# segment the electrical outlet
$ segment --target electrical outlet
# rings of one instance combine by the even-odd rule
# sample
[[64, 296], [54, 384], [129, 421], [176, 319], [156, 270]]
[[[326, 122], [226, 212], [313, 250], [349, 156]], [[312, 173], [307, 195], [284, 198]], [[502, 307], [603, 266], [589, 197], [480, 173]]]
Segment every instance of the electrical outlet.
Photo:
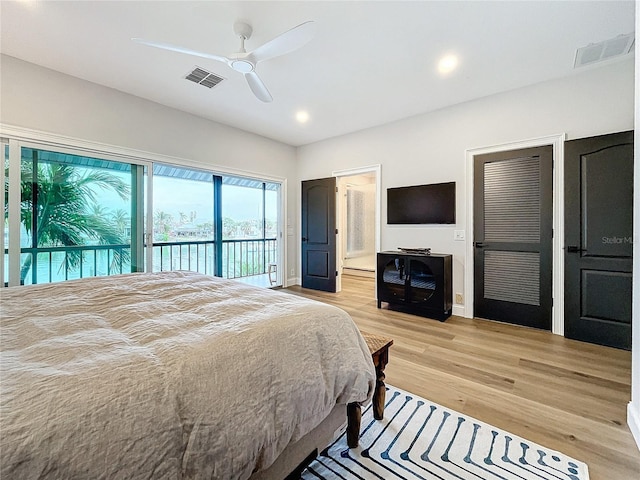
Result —
[[291, 269], [290, 274], [291, 276], [295, 275], [295, 270], [293, 269]]
[[457, 241], [464, 241], [465, 239], [465, 231], [463, 230], [454, 230], [454, 240]]
[[461, 293], [456, 293], [455, 296], [455, 303], [458, 304], [463, 304], [463, 294]]

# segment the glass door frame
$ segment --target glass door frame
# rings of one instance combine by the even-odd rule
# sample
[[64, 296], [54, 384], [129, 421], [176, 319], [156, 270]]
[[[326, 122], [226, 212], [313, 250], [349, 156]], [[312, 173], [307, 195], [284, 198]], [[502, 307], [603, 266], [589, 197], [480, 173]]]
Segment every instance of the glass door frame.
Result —
[[0, 241], [0, 288], [4, 287], [5, 281], [5, 213], [5, 195], [4, 191], [5, 185], [5, 169], [7, 168], [7, 164], [9, 160], [6, 156], [7, 149], [9, 148], [9, 140], [2, 138], [0, 139], [1, 157], [0, 183], [3, 187], [3, 194], [0, 203], [2, 214], [0, 218], [0, 230], [1, 234]]
[[[143, 219], [146, 214], [146, 220], [142, 237], [142, 245], [131, 245], [132, 250], [136, 248], [144, 253], [143, 271], [148, 271], [151, 264], [152, 248], [148, 248], [144, 252], [144, 247], [148, 244], [152, 227], [151, 201], [152, 197], [153, 173], [152, 162], [128, 155], [120, 155], [94, 149], [77, 148], [48, 142], [40, 142], [36, 140], [16, 140], [10, 138], [8, 142], [9, 146], [9, 184], [8, 223], [9, 227], [8, 250], [8, 279], [2, 278], [4, 286], [5, 282], [10, 286], [20, 286], [20, 264], [21, 248], [20, 244], [21, 224], [20, 206], [21, 202], [21, 166], [22, 148], [28, 148], [85, 157], [91, 156], [97, 159], [122, 163], [139, 166], [146, 170], [146, 184], [145, 206]], [[134, 194], [141, 183], [144, 189], [145, 174], [137, 186], [132, 186], [132, 202], [137, 201]], [[4, 269], [0, 275], [4, 276]], [[2, 224], [4, 228], [4, 215]], [[2, 244], [4, 242], [4, 230]], [[4, 178], [4, 168], [2, 174]]]
[[285, 221], [287, 183], [286, 179], [278, 181], [273, 180], [270, 182], [279, 184], [277, 191], [277, 203], [278, 207], [277, 222], [277, 230], [276, 234], [277, 242], [276, 258], [277, 258], [275, 287], [285, 288], [288, 286], [286, 281], [287, 277], [287, 256], [286, 241], [288, 234], [287, 230], [288, 226]]

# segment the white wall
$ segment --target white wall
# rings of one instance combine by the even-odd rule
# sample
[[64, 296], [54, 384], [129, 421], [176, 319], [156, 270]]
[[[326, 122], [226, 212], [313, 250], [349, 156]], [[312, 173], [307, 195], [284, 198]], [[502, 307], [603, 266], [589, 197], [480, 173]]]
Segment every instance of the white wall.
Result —
[[[472, 292], [464, 292], [465, 242], [453, 241], [454, 229], [464, 229], [466, 224], [465, 149], [496, 145], [566, 132], [569, 139], [633, 129], [634, 62], [630, 59], [603, 67], [584, 71], [567, 78], [547, 82], [496, 95], [306, 146], [298, 148], [300, 180], [331, 176], [332, 171], [381, 163], [382, 214], [381, 250], [399, 247], [431, 247], [433, 252], [454, 254], [453, 292], [462, 292], [467, 303], [471, 300]], [[390, 187], [456, 181], [456, 226], [386, 226], [386, 189]], [[471, 241], [473, 232], [466, 232], [467, 241]], [[453, 313], [462, 314], [461, 308]]]
[[[634, 169], [634, 239], [633, 252], [634, 258], [633, 267], [634, 275], [633, 288], [632, 343], [632, 381], [631, 402], [628, 407], [628, 424], [634, 436], [636, 443], [640, 449], [640, 193], [640, 137], [636, 134], [634, 140], [635, 156]], [[635, 89], [635, 124], [640, 126], [640, 62], [637, 47], [636, 54], [635, 76], [636, 80]], [[640, 9], [636, 3], [636, 32], [640, 32]]]
[[[238, 171], [288, 179], [288, 217], [295, 220], [297, 211], [295, 190], [297, 183], [295, 148], [254, 134], [207, 120], [127, 94], [3, 55], [0, 60], [0, 123], [62, 135], [73, 138], [166, 155], [204, 164], [223, 171]], [[287, 260], [288, 265], [295, 266], [297, 262], [297, 243], [290, 237]]]

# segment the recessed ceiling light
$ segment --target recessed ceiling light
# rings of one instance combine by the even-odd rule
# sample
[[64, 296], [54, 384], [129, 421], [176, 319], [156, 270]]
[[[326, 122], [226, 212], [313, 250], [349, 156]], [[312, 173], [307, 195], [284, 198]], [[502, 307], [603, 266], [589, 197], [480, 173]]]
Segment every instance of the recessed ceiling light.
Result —
[[456, 68], [458, 64], [458, 59], [456, 55], [449, 54], [442, 57], [438, 63], [438, 71], [442, 74], [448, 74]]
[[301, 123], [305, 123], [309, 120], [309, 116], [308, 112], [304, 111], [298, 111], [296, 114], [296, 120]]

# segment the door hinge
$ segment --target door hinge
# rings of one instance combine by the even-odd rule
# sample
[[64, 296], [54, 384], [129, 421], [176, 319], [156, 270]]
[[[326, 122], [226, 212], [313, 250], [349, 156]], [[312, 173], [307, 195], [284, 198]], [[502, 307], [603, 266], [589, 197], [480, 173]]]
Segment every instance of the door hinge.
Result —
[[339, 192], [337, 185], [335, 188], [335, 192], [338, 193], [338, 190]]
[[338, 229], [335, 229], [335, 234], [338, 235]]
[[337, 270], [336, 272], [336, 276], [340, 275], [339, 274]]

